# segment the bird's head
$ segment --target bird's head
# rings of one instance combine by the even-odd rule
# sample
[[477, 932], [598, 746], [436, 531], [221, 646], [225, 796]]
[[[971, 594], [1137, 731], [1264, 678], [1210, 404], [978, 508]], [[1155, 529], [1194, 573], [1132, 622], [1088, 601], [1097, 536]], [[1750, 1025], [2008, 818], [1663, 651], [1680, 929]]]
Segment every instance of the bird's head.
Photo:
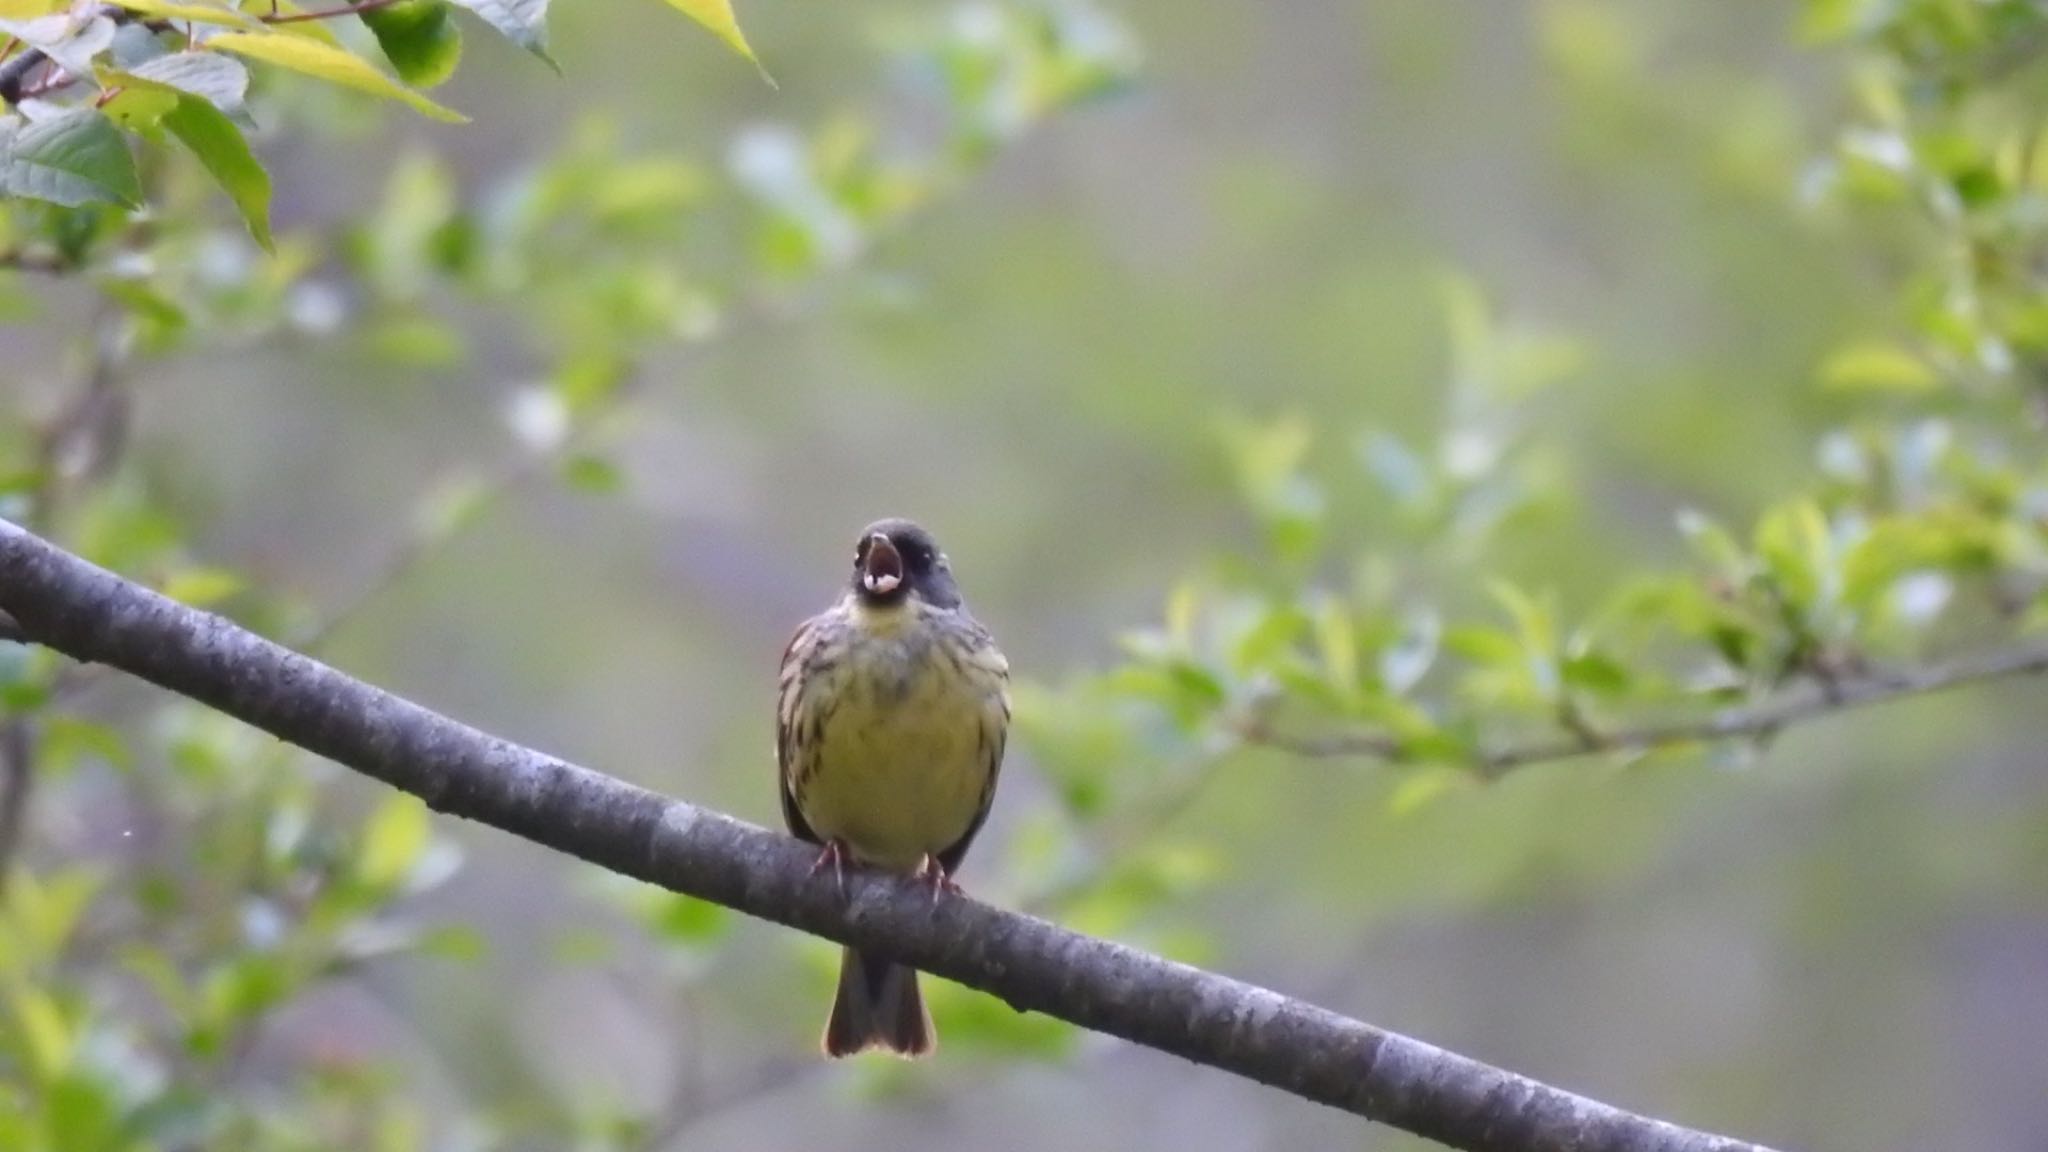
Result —
[[862, 603], [875, 607], [896, 606], [913, 597], [934, 607], [949, 609], [959, 606], [961, 599], [946, 557], [930, 534], [919, 525], [904, 519], [884, 519], [865, 528], [857, 544], [850, 588]]

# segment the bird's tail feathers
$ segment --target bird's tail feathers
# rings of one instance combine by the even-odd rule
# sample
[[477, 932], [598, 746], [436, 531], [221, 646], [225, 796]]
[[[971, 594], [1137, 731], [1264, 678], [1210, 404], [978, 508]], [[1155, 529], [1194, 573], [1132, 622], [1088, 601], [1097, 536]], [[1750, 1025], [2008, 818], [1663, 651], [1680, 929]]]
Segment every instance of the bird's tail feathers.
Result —
[[914, 969], [848, 948], [843, 950], [838, 987], [823, 1039], [824, 1054], [837, 1059], [876, 1047], [903, 1058], [914, 1059], [928, 1055], [935, 1048], [935, 1032], [920, 993]]

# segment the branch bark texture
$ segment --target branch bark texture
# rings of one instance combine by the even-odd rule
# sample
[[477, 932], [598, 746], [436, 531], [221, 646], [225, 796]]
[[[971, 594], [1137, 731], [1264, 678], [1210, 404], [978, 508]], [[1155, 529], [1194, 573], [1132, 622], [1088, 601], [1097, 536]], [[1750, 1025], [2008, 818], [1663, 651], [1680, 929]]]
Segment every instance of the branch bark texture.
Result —
[[850, 873], [844, 898], [830, 881], [808, 875], [814, 852], [789, 838], [483, 733], [104, 571], [0, 520], [0, 606], [30, 639], [73, 657], [121, 669], [419, 797], [436, 810], [481, 822], [616, 872], [898, 960], [1001, 998], [1019, 1010], [1037, 1011], [1382, 1122], [1469, 1152], [1769, 1152], [1759, 1146], [1638, 1116], [1255, 986], [957, 896], [935, 905], [914, 879]]

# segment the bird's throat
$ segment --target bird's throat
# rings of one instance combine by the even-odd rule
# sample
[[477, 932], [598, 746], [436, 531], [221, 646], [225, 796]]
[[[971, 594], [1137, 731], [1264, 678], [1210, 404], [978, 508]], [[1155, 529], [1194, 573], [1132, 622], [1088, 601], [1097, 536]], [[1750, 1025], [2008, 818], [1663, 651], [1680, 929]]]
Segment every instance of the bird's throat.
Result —
[[851, 617], [858, 628], [872, 636], [891, 636], [912, 625], [919, 615], [912, 607], [908, 597], [885, 603], [873, 603], [857, 595], [852, 596]]

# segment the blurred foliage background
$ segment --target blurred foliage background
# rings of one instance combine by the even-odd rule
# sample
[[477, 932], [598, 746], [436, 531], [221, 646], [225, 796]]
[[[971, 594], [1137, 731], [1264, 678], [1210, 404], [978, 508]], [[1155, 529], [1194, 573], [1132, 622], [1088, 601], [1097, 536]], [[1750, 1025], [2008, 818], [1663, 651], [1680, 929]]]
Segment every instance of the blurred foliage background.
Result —
[[[770, 747], [774, 661], [792, 627], [836, 593], [856, 528], [889, 513], [932, 526], [1019, 674], [1019, 730], [993, 822], [962, 878], [975, 894], [1205, 964], [1631, 1108], [1792, 1148], [2033, 1148], [2048, 1144], [2048, 804], [2028, 680], [1918, 698], [1726, 744], [1606, 750], [1637, 723], [1812, 690], [2007, 642], [2035, 628], [2043, 563], [2041, 118], [2048, 20], [2037, 4], [1967, 0], [1419, 0], [1194, 6], [1160, 0], [804, 5], [757, 0], [739, 13], [776, 86], [653, 3], [555, 12], [556, 76], [516, 48], [478, 35], [437, 100], [474, 117], [450, 127], [319, 86], [259, 74], [252, 142], [273, 176], [276, 256], [263, 254], [195, 164], [145, 153], [148, 212], [7, 204], [5, 511], [91, 556], [485, 729], [766, 824], [777, 820]], [[162, 694], [0, 645], [13, 832], [0, 821], [0, 1149], [146, 1149], [1411, 1148], [1417, 1141], [929, 982], [943, 1047], [928, 1065], [815, 1060], [834, 950], [460, 825]], [[1507, 771], [1498, 751], [1563, 737], [1587, 748]], [[1377, 755], [1301, 755], [1326, 737]]]

